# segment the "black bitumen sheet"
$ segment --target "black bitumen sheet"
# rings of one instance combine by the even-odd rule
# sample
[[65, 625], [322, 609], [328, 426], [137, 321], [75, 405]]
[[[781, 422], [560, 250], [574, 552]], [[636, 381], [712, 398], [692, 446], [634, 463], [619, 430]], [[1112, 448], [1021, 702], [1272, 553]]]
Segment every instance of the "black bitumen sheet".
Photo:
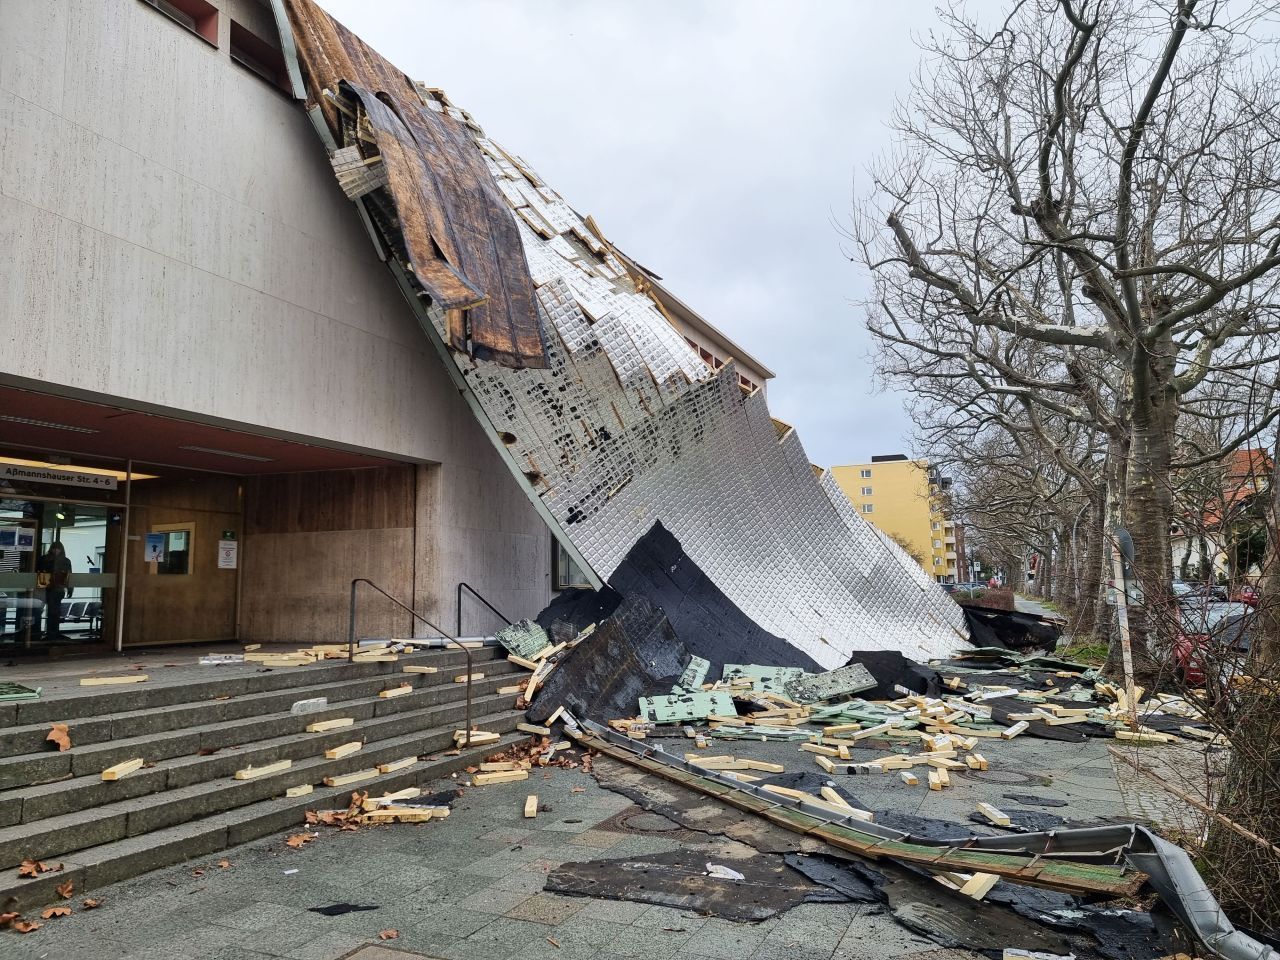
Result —
[[1016, 650], [1055, 649], [1062, 629], [1053, 622], [1034, 614], [962, 605], [972, 644], [979, 647], [999, 647]]
[[615, 593], [625, 596], [636, 594], [646, 597], [665, 612], [675, 633], [689, 652], [712, 663], [707, 682], [720, 679], [723, 665], [729, 663], [800, 667], [813, 672], [823, 672], [821, 666], [787, 641], [764, 630], [742, 612], [701, 570], [685, 553], [680, 543], [659, 521], [633, 547], [608, 580]]
[[639, 697], [667, 693], [678, 680], [690, 657], [661, 610], [642, 596], [628, 596], [596, 630], [565, 655], [536, 695], [527, 715], [534, 723], [541, 723], [562, 705], [576, 716], [604, 721], [636, 715]]
[[[629, 858], [564, 863], [548, 874], [544, 888], [548, 892], [655, 904], [736, 921], [761, 921], [805, 902], [847, 902], [849, 897], [825, 884], [814, 883], [775, 854], [762, 853], [743, 859], [722, 859], [706, 848], [678, 850]], [[709, 864], [722, 865], [744, 876], [742, 880], [724, 879], [707, 874]]]
[[858, 693], [859, 697], [869, 700], [892, 700], [900, 698], [903, 694], [894, 689], [899, 686], [921, 695], [937, 697], [942, 690], [941, 677], [938, 671], [910, 659], [896, 651], [875, 650], [871, 651], [856, 651], [851, 654], [847, 664], [862, 664], [877, 682], [877, 687]]
[[607, 586], [600, 591], [574, 588], [561, 592], [536, 616], [535, 621], [550, 633], [557, 622], [573, 625], [575, 636], [591, 624], [601, 623], [614, 613], [623, 598]]

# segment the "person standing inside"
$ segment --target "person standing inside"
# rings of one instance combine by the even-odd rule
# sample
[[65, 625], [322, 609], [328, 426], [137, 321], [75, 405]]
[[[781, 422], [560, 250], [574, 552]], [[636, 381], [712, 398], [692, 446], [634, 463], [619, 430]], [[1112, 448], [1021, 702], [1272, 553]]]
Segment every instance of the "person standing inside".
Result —
[[46, 607], [46, 639], [51, 641], [60, 638], [61, 602], [72, 594], [71, 580], [72, 566], [61, 541], [54, 541], [47, 552], [36, 562], [37, 588], [43, 588]]

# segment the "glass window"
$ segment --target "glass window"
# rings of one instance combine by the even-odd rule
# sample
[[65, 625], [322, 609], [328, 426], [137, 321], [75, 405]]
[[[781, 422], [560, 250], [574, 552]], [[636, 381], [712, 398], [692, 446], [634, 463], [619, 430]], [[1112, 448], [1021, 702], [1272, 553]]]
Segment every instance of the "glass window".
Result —
[[167, 575], [190, 575], [193, 571], [192, 557], [194, 550], [194, 521], [189, 523], [157, 525], [148, 532], [145, 542], [146, 558], [153, 573]]
[[862, 512], [865, 514], [869, 514], [873, 512], [873, 504], [862, 504]]
[[559, 542], [553, 542], [553, 589], [559, 591], [574, 588], [591, 589], [592, 585], [588, 579]]
[[861, 488], [861, 492], [863, 496], [869, 496], [873, 495], [872, 487], [866, 486]]
[[934, 549], [940, 549], [942, 545], [942, 541], [938, 539], [934, 539], [932, 543]]
[[860, 469], [860, 474], [861, 478], [866, 479], [870, 479], [872, 475], [872, 471], [868, 468]]

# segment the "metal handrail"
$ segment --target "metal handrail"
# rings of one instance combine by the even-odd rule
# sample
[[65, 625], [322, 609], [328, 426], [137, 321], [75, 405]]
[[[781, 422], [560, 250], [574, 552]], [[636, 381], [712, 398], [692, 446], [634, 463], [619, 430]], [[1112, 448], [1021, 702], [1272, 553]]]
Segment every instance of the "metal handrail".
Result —
[[457, 645], [463, 652], [466, 658], [467, 669], [465, 687], [465, 740], [461, 747], [471, 746], [472, 722], [472, 691], [473, 659], [470, 649], [455, 637], [450, 635], [409, 606], [387, 592], [367, 578], [356, 578], [351, 581], [349, 616], [348, 645], [348, 661], [354, 663], [357, 604], [357, 586], [362, 583], [370, 587], [437, 633], [448, 642]]
[[457, 619], [456, 636], [462, 637], [462, 600], [464, 588], [509, 626], [514, 622], [495, 607], [473, 587], [465, 582], [460, 581], [457, 585]]

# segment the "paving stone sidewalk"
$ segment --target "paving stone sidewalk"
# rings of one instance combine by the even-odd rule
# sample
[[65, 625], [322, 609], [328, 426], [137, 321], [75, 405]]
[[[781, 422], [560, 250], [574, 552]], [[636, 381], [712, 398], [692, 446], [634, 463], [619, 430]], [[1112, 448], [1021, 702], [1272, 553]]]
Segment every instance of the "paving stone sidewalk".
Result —
[[[0, 933], [0, 956], [57, 960], [198, 960], [202, 958], [286, 958], [290, 960], [411, 960], [414, 956], [467, 960], [722, 958], [726, 960], [872, 960], [927, 955], [932, 960], [977, 960], [977, 954], [946, 950], [909, 932], [874, 905], [807, 903], [762, 923], [736, 923], [667, 907], [542, 893], [547, 872], [566, 861], [651, 854], [676, 849], [683, 841], [659, 834], [616, 832], [601, 826], [632, 801], [600, 788], [592, 777], [575, 770], [535, 771], [528, 781], [466, 790], [447, 820], [418, 825], [390, 825], [345, 832], [320, 827], [320, 838], [295, 851], [278, 836], [92, 892], [104, 906], [84, 912], [81, 896], [72, 897], [73, 916], [49, 920], [33, 934]], [[954, 777], [955, 787], [941, 792], [908, 787], [895, 777], [843, 777], [846, 786], [869, 805], [964, 822], [979, 800], [1001, 803], [1004, 792], [1033, 793], [1069, 802], [1055, 811], [1071, 818], [1130, 818], [1134, 799], [1122, 793], [1103, 741], [1069, 744], [1020, 739], [989, 748], [990, 772]], [[714, 751], [782, 761], [789, 770], [810, 769], [813, 760], [793, 743], [717, 742]], [[531, 820], [522, 818], [523, 799], [532, 792], [552, 808]], [[378, 908], [325, 917], [310, 910], [343, 902]], [[378, 941], [384, 930], [398, 931], [395, 940]], [[1155, 801], [1135, 806], [1157, 810]]]

